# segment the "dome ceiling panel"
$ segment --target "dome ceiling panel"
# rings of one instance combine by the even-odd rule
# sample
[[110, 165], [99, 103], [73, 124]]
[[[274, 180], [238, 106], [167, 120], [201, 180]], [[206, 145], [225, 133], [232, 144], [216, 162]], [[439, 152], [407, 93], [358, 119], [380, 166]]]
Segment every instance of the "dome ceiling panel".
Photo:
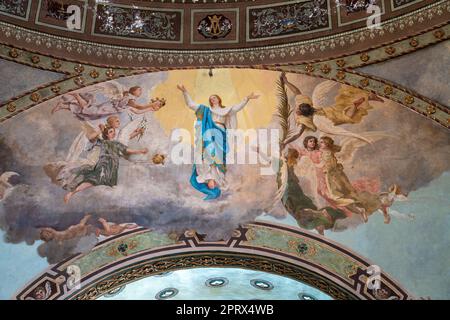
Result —
[[[0, 15], [2, 20], [0, 38], [6, 44], [14, 38], [15, 45], [26, 48], [32, 47], [42, 52], [95, 63], [104, 63], [106, 57], [109, 64], [127, 66], [188, 66], [194, 64], [232, 65], [250, 63], [272, 63], [274, 58], [279, 62], [294, 62], [329, 58], [348, 53], [350, 44], [352, 52], [369, 48], [420, 32], [425, 29], [447, 22], [450, 16], [448, 1], [437, 1], [377, 0], [381, 10], [381, 21], [387, 32], [366, 29], [369, 14], [359, 10], [352, 11], [330, 0], [225, 2], [219, 3], [175, 3], [112, 1], [101, 3], [80, 0], [80, 29], [67, 30], [66, 0], [42, 0], [33, 2], [21, 0], [20, 10], [5, 5], [0, 9], [6, 15]], [[191, 60], [180, 62], [177, 50], [192, 55]], [[229, 55], [219, 57], [220, 53]]]
[[[358, 71], [370, 75], [386, 79], [411, 89], [436, 101], [450, 108], [450, 93], [448, 89], [448, 75], [450, 68], [450, 41], [447, 41], [401, 57], [380, 63], [378, 63], [355, 69]], [[439, 64], [434, 63], [439, 60]]]

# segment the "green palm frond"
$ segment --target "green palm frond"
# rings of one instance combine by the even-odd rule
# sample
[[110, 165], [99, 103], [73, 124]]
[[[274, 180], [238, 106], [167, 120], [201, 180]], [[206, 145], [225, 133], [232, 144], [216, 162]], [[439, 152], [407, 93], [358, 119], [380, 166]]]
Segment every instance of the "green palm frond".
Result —
[[288, 99], [287, 93], [284, 82], [281, 77], [276, 83], [277, 87], [277, 93], [279, 101], [277, 108], [277, 112], [276, 115], [279, 119], [279, 123], [282, 130], [281, 136], [280, 138], [282, 142], [289, 136], [290, 132], [290, 118], [292, 111], [289, 104]]

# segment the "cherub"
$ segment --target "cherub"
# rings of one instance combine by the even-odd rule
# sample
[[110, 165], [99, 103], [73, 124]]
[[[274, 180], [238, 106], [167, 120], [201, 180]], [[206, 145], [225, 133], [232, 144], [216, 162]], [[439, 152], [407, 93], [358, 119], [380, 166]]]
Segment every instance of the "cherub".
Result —
[[120, 224], [112, 223], [107, 221], [103, 218], [99, 218], [98, 220], [102, 225], [103, 228], [96, 228], [96, 235], [97, 237], [101, 235], [106, 236], [110, 236], [117, 235], [125, 231], [125, 230], [129, 230], [134, 229], [138, 227], [135, 223]]
[[49, 298], [52, 293], [50, 281], [46, 281], [44, 285], [42, 286], [37, 287], [32, 293], [32, 296], [26, 297], [25, 300], [45, 300]]
[[[74, 92], [63, 95], [52, 110], [52, 114], [60, 110], [69, 110], [79, 119], [83, 121], [100, 119], [105, 117], [123, 112], [128, 110], [136, 114], [141, 114], [150, 111], [157, 111], [163, 107], [166, 103], [165, 99], [156, 98], [151, 100], [149, 104], [145, 105], [140, 105], [136, 101], [142, 94], [142, 88], [139, 86], [134, 86], [128, 89], [123, 88], [120, 84], [114, 81], [110, 81], [101, 85], [97, 85], [83, 92]], [[99, 92], [109, 99], [105, 102], [97, 103], [95, 99], [95, 94]]]
[[80, 221], [77, 225], [73, 225], [66, 229], [61, 231], [58, 231], [54, 229], [49, 227], [41, 228], [40, 231], [40, 239], [47, 242], [54, 240], [60, 244], [64, 241], [79, 237], [88, 235], [91, 231], [90, 225], [86, 224], [91, 217], [91, 214], [86, 214]]

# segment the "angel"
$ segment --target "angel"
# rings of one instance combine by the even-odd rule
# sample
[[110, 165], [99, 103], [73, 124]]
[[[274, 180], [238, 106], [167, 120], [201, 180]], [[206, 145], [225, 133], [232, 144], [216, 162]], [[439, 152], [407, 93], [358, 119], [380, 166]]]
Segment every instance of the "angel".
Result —
[[59, 231], [49, 227], [41, 228], [40, 231], [40, 239], [47, 242], [54, 240], [61, 244], [63, 241], [72, 239], [78, 237], [86, 236], [92, 231], [90, 227], [87, 223], [91, 216], [92, 215], [86, 214], [81, 220], [78, 224], [71, 226], [65, 230]]
[[345, 85], [341, 86], [335, 99], [334, 104], [330, 106], [326, 100], [332, 91], [338, 84], [333, 81], [325, 81], [316, 86], [311, 98], [303, 94], [300, 89], [287, 80], [286, 74], [284, 72], [281, 77], [284, 84], [294, 93], [296, 106], [295, 117], [296, 124], [300, 127], [299, 132], [284, 140], [281, 145], [282, 149], [290, 143], [296, 140], [305, 132], [315, 132], [318, 130], [326, 134], [353, 137], [370, 143], [371, 141], [362, 134], [357, 134], [336, 126], [344, 124], [353, 124], [360, 123], [372, 107], [369, 102], [373, 101], [384, 102], [381, 98], [371, 93]]
[[10, 179], [14, 176], [18, 176], [19, 174], [15, 172], [8, 171], [3, 173], [0, 176], [0, 200], [4, 199], [7, 195], [13, 186], [10, 182]]
[[[126, 111], [130, 111], [136, 114], [141, 114], [150, 111], [157, 111], [165, 105], [165, 99], [152, 99], [148, 105], [139, 105], [136, 101], [142, 94], [142, 88], [138, 86], [134, 86], [128, 89], [123, 88], [120, 84], [114, 81], [110, 81], [99, 85], [94, 86], [86, 91], [69, 93], [62, 96], [52, 110], [52, 114], [60, 110], [69, 110], [79, 119], [83, 121], [90, 120], [95, 120]], [[108, 98], [108, 101], [96, 103], [95, 95], [99, 92]]]
[[116, 133], [116, 129], [105, 126], [102, 132], [102, 139], [95, 137], [94, 144], [100, 147], [100, 153], [98, 161], [94, 165], [86, 164], [70, 170], [69, 176], [65, 178], [69, 181], [62, 181], [63, 188], [70, 191], [64, 196], [64, 202], [68, 203], [74, 194], [83, 191], [94, 186], [103, 185], [112, 187], [117, 185], [119, 164], [119, 158], [127, 155], [138, 154], [146, 154], [149, 149], [131, 149], [121, 142], [114, 140]]
[[101, 224], [103, 228], [96, 228], [96, 235], [97, 237], [101, 235], [106, 236], [110, 236], [117, 235], [125, 231], [126, 230], [130, 230], [134, 229], [138, 227], [138, 225], [134, 223], [119, 224], [113, 223], [107, 221], [103, 218], [99, 218], [98, 220]]

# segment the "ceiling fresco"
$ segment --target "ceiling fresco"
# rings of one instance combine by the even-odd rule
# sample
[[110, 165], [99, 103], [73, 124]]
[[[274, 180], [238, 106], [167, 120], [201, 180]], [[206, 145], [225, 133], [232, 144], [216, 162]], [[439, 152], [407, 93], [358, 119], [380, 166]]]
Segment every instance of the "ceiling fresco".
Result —
[[[0, 91], [0, 271], [5, 277], [0, 283], [0, 299], [33, 300], [115, 300], [128, 299], [157, 300], [200, 299], [377, 300], [449, 299], [450, 283], [448, 279], [450, 208], [448, 196], [450, 185], [450, 101], [447, 93], [449, 70], [450, 1], [409, 1], [405, 0], [347, 1], [171, 1], [78, 1], [60, 0], [16, 1], [0, 0], [0, 68], [4, 79]], [[374, 5], [380, 9], [381, 23], [379, 29], [367, 29], [368, 7]], [[80, 28], [68, 28], [70, 4], [80, 8]]]

